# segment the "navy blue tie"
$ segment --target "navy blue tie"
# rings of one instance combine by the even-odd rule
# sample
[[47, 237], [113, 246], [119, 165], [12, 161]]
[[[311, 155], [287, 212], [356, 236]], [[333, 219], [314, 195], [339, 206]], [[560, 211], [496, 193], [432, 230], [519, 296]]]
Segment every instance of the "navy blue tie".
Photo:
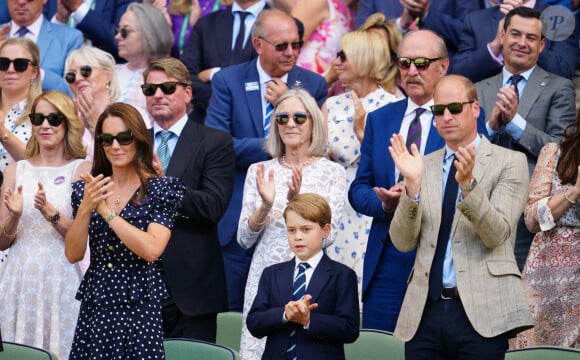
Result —
[[[293, 287], [293, 300], [302, 300], [305, 294], [306, 288], [306, 276], [305, 271], [310, 267], [308, 263], [303, 262], [299, 264], [298, 272], [294, 280]], [[287, 359], [292, 360], [298, 359], [296, 352], [296, 330], [293, 330], [290, 335], [290, 339], [289, 344], [287, 351]]]
[[[441, 295], [443, 279], [443, 265], [447, 246], [449, 239], [455, 211], [457, 198], [458, 184], [455, 178], [456, 168], [452, 161], [446, 183], [441, 212], [441, 221], [437, 241], [436, 249], [429, 277], [429, 297], [434, 300], [439, 299]], [[453, 162], [456, 159], [454, 155]]]
[[243, 45], [245, 38], [245, 18], [252, 13], [244, 11], [238, 11], [236, 12], [239, 16], [240, 20], [240, 25], [238, 34], [235, 41], [231, 56], [230, 65], [234, 65], [242, 62], [242, 55], [244, 47]]

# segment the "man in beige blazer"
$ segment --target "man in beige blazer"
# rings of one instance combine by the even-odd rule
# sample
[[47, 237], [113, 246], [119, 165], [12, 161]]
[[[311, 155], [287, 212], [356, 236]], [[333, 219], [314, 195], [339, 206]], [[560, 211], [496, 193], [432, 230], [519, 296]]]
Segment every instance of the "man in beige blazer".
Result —
[[390, 228], [390, 236], [397, 249], [404, 252], [417, 250], [415, 262], [394, 334], [405, 342], [406, 359], [503, 359], [508, 346], [508, 338], [533, 324], [521, 283], [520, 275], [513, 253], [516, 226], [528, 195], [528, 175], [526, 158], [524, 154], [494, 145], [477, 133], [477, 119], [480, 109], [475, 88], [471, 81], [459, 75], [449, 75], [440, 80], [435, 89], [433, 110], [437, 130], [446, 143], [445, 147], [422, 158], [414, 146], [409, 153], [400, 134], [392, 136], [389, 150], [397, 167], [405, 179], [405, 187]]

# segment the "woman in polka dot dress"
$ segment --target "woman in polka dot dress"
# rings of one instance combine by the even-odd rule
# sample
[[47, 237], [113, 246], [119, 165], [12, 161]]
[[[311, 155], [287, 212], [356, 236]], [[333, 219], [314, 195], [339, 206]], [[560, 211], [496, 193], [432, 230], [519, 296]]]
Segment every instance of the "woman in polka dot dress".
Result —
[[114, 103], [105, 110], [97, 122], [93, 169], [90, 174], [81, 175], [82, 180], [73, 184], [72, 204], [75, 220], [65, 239], [66, 256], [72, 263], [81, 260], [85, 252], [88, 238], [91, 255], [91, 262], [77, 294], [77, 299], [82, 302], [70, 359], [124, 359], [164, 359], [161, 303], [168, 295], [155, 262], [161, 255], [170, 237], [176, 211], [181, 204], [185, 188], [178, 179], [167, 177], [158, 177], [153, 167], [151, 138], [138, 111], [129, 104]]

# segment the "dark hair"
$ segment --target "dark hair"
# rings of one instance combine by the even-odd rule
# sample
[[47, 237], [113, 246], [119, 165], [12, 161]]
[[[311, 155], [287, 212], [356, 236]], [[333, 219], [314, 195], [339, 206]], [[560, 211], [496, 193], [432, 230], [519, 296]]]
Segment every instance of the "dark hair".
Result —
[[564, 132], [564, 138], [560, 144], [561, 152], [560, 158], [556, 169], [562, 185], [568, 184], [575, 185], [578, 173], [578, 166], [580, 163], [580, 125], [580, 110], [576, 117], [576, 123], [567, 127]]
[[[95, 139], [101, 134], [104, 121], [110, 117], [118, 117], [124, 122], [128, 129], [133, 135], [136, 146], [136, 154], [132, 161], [132, 164], [140, 180], [141, 186], [141, 190], [134, 200], [139, 200], [148, 192], [148, 179], [152, 177], [156, 177], [157, 173], [153, 167], [153, 154], [152, 137], [146, 127], [143, 119], [138, 110], [129, 104], [117, 102], [110, 105], [103, 111], [99, 118], [95, 128]], [[91, 172], [94, 177], [100, 174], [107, 176], [112, 175], [112, 167], [110, 162], [106, 157], [103, 147], [98, 141], [95, 141], [93, 166]]]
[[532, 8], [524, 7], [517, 7], [508, 12], [508, 13], [505, 17], [503, 28], [506, 32], [511, 22], [511, 20], [514, 16], [518, 16], [529, 19], [534, 18], [539, 20], [542, 26], [541, 37], [544, 38], [544, 24], [541, 20], [541, 13], [536, 10]]

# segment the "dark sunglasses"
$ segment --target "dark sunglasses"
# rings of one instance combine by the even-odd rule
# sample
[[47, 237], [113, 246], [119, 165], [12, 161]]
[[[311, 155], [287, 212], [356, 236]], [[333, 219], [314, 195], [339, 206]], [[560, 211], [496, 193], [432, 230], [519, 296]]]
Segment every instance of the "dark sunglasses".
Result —
[[173, 94], [176, 90], [177, 85], [187, 86], [187, 84], [179, 82], [163, 82], [165, 83], [155, 84], [148, 83], [141, 85], [142, 93], [146, 96], [153, 96], [156, 92], [158, 88], [164, 93], [162, 94], [168, 95]]
[[281, 52], [285, 51], [288, 47], [289, 45], [291, 46], [293, 50], [299, 50], [303, 45], [303, 41], [290, 42], [274, 43], [265, 38], [260, 36], [259, 38], [265, 41], [273, 46], [277, 52]]
[[474, 100], [470, 101], [462, 102], [457, 102], [446, 104], [439, 104], [433, 105], [430, 107], [432, 112], [435, 116], [440, 116], [444, 114], [445, 108], [447, 108], [451, 114], [455, 114], [453, 115], [460, 114], [463, 110], [463, 108], [465, 104], [470, 104], [474, 102]]
[[[83, 65], [85, 66], [80, 67], [80, 72], [81, 76], [85, 78], [85, 79], [91, 76], [92, 72], [92, 68], [88, 65]], [[68, 83], [73, 84], [76, 80], [76, 73], [71, 71], [72, 72], [68, 72], [65, 76], [65, 79]]]
[[423, 57], [413, 58], [402, 57], [398, 58], [398, 66], [402, 69], [409, 69], [411, 65], [411, 63], [414, 63], [416, 68], [419, 70], [423, 70], [428, 68], [431, 62], [438, 61], [436, 60], [440, 60], [443, 58], [429, 58]]
[[45, 115], [41, 113], [30, 113], [29, 116], [30, 122], [31, 120], [32, 125], [37, 126], [41, 126], [46, 118], [46, 120], [48, 120], [49, 125], [55, 127], [61, 125], [65, 118], [66, 117], [62, 114], [58, 113], [53, 113], [46, 115]]
[[340, 59], [341, 63], [346, 61], [347, 59], [346, 55], [343, 50], [341, 50], [336, 53], [336, 58]]
[[[300, 125], [304, 124], [307, 120], [309, 114], [305, 112], [295, 112], [292, 116], [293, 119], [296, 124]], [[282, 112], [280, 113], [275, 114], [275, 121], [280, 125], [286, 125], [289, 121], [290, 117], [291, 116], [287, 113]]]
[[115, 29], [115, 35], [120, 34], [121, 38], [126, 39], [130, 33], [134, 32], [135, 30], [125, 27], [121, 27], [123, 28], [119, 28]]
[[123, 131], [114, 136], [113, 134], [103, 133], [99, 134], [97, 138], [102, 146], [111, 146], [116, 139], [119, 145], [128, 145], [132, 143], [134, 138], [131, 131]]
[[16, 72], [22, 72], [26, 71], [30, 63], [31, 64], [36, 65], [33, 61], [28, 59], [22, 58], [11, 59], [4, 57], [0, 57], [0, 71], [7, 71], [9, 68], [11, 63], [12, 63]]

